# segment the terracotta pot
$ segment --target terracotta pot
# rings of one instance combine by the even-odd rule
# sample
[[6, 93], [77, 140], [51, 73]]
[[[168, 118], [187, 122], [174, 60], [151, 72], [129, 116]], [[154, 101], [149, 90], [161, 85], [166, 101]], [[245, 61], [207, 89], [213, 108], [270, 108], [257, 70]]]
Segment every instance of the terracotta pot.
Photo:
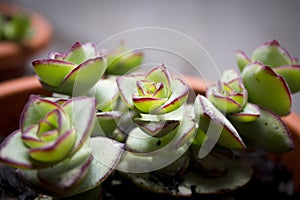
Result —
[[[30, 76], [7, 81], [0, 83], [0, 109], [3, 115], [0, 115], [0, 128], [2, 136], [6, 136], [19, 127], [18, 123], [20, 114], [22, 110], [30, 95], [31, 94], [50, 95], [50, 93], [44, 89], [43, 89], [35, 76]], [[283, 118], [284, 121], [290, 129], [294, 139], [295, 145], [295, 149], [291, 152], [284, 155], [278, 156], [272, 156], [273, 159], [284, 164], [287, 169], [289, 169], [293, 176], [295, 184], [295, 190], [300, 192], [300, 161], [299, 157], [300, 153], [300, 116], [293, 112], [288, 116]], [[206, 83], [202, 80], [198, 78], [187, 76], [185, 76], [185, 79], [196, 94], [204, 94], [206, 90]]]
[[7, 41], [0, 41], [0, 81], [7, 80], [13, 78], [18, 77], [22, 75], [26, 72], [26, 62], [34, 55], [39, 52], [46, 47], [49, 43], [51, 39], [52, 35], [52, 28], [48, 21], [44, 17], [37, 13], [28, 9], [15, 4], [9, 3], [0, 2], [0, 13], [8, 16], [12, 16], [23, 11], [24, 12], [29, 13], [30, 17], [31, 26], [33, 31], [32, 37], [25, 40], [20, 43]]

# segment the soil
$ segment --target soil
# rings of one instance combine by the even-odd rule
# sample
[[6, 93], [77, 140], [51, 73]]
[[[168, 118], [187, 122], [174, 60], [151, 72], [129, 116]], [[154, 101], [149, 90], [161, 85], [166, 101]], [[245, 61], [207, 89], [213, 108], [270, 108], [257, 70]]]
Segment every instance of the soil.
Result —
[[[178, 198], [155, 194], [140, 189], [124, 178], [117, 173], [107, 179], [103, 184], [103, 189], [102, 200], [114, 200], [135, 199], [139, 198], [145, 200], [161, 199], [168, 200], [189, 200], [200, 199], [204, 200], [208, 199], [225, 200], [244, 200], [267, 197], [267, 199], [280, 199], [289, 200], [300, 199], [300, 192], [294, 193], [293, 186], [293, 182], [291, 178], [291, 174], [279, 163], [274, 164], [271, 160], [269, 160], [263, 151], [258, 151], [254, 154], [250, 154], [249, 159], [255, 169], [255, 173], [251, 181], [243, 187], [233, 192], [220, 195], [194, 195], [188, 198]], [[26, 186], [16, 174], [15, 169], [4, 165], [0, 163], [0, 200], [32, 200], [36, 198], [38, 194]]]

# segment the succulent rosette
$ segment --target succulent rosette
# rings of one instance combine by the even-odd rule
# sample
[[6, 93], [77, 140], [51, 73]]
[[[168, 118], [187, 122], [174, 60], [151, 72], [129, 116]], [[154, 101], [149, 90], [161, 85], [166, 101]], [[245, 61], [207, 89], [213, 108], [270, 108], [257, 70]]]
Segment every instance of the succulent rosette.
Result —
[[247, 91], [244, 86], [241, 78], [238, 74], [238, 73], [233, 70], [226, 70], [223, 74], [222, 79], [217, 83], [219, 84], [209, 86], [206, 93], [207, 98], [220, 110], [225, 113], [233, 113], [241, 111], [246, 104], [247, 102], [248, 95]]
[[292, 56], [286, 49], [281, 46], [277, 40], [271, 40], [264, 43], [258, 47], [254, 50], [251, 57], [248, 57], [245, 52], [241, 51], [242, 50], [237, 51], [236, 56], [237, 63], [240, 71], [243, 71], [246, 66], [252, 62], [258, 61], [267, 66], [271, 68], [270, 70], [272, 70], [283, 77], [287, 83], [292, 93], [300, 91], [300, 65], [298, 63], [298, 59]]
[[163, 114], [171, 112], [177, 109], [184, 104], [188, 96], [189, 87], [179, 78], [172, 78], [169, 73], [166, 69], [165, 65], [161, 65], [154, 68], [149, 72], [145, 74], [124, 75], [117, 78], [117, 83], [120, 93], [120, 95], [125, 104], [131, 109], [137, 110], [142, 113]]
[[77, 42], [72, 45], [70, 49], [64, 53], [52, 52], [49, 54], [49, 58], [45, 59], [36, 60], [32, 62], [35, 72], [40, 80], [40, 81], [45, 88], [53, 92], [76, 96], [86, 94], [89, 89], [99, 80], [104, 73], [106, 69], [106, 59], [104, 59], [103, 55], [99, 55], [99, 53], [95, 46], [91, 43], [87, 43], [83, 44]]
[[[23, 110], [20, 122], [20, 128], [4, 141], [1, 150], [0, 158], [13, 166], [31, 169], [54, 165], [55, 163], [59, 162], [76, 153], [88, 138], [92, 130], [95, 119], [95, 101], [93, 98], [83, 97], [79, 97], [66, 101], [62, 104], [57, 103], [34, 95], [32, 95]], [[17, 151], [16, 156], [8, 159], [7, 156], [11, 155], [14, 151]], [[81, 112], [86, 117], [80, 117], [78, 112]], [[81, 119], [80, 123], [77, 122]]]

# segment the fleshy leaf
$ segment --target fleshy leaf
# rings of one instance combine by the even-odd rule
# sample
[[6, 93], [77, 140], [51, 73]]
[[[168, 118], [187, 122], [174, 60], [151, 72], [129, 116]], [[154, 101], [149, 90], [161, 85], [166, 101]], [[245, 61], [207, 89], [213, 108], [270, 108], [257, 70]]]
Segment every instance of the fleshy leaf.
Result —
[[258, 117], [259, 119], [260, 113], [259, 108], [255, 104], [247, 103], [246, 105], [241, 112], [229, 114], [228, 117], [231, 120], [239, 122], [248, 122], [255, 121]]
[[106, 68], [106, 63], [104, 59], [103, 61], [103, 57], [97, 57], [93, 59], [90, 59], [82, 63], [70, 72], [64, 79], [59, 87], [60, 92], [71, 95], [75, 96], [79, 96], [83, 94], [85, 94], [97, 83], [100, 78], [104, 73]]
[[106, 112], [106, 111], [110, 111], [114, 109], [116, 99], [118, 98], [118, 89], [115, 80], [111, 79], [102, 79], [104, 80], [99, 80], [92, 89], [88, 92], [88, 96], [93, 97], [95, 97], [97, 101], [97, 104], [96, 109]]
[[162, 114], [170, 112], [175, 110], [182, 106], [186, 101], [188, 96], [189, 91], [189, 87], [180, 79], [175, 79], [171, 81], [171, 83], [172, 93], [167, 102], [163, 103], [165, 104], [155, 111], [156, 114]]
[[42, 98], [36, 95], [31, 95], [28, 101], [24, 107], [20, 118], [20, 126], [22, 131], [25, 131], [29, 126], [34, 124], [38, 124], [39, 120], [44, 118], [48, 112], [49, 112], [55, 109], [60, 109], [58, 104], [57, 104], [53, 102]]
[[25, 145], [22, 140], [21, 136], [22, 134], [20, 130], [17, 130], [11, 134], [7, 137], [5, 139], [1, 144], [0, 147], [0, 161], [4, 163], [13, 167], [24, 169], [33, 169], [50, 166], [48, 165], [50, 164], [37, 162], [29, 158], [29, 150]]
[[257, 104], [261, 105], [268, 108], [272, 110], [281, 116], [289, 114], [291, 107], [291, 98], [290, 91], [287, 84], [282, 76], [278, 75], [273, 69], [258, 62], [254, 62], [245, 68], [242, 74], [242, 78], [244, 85], [248, 92], [248, 101]]
[[132, 100], [135, 107], [142, 112], [146, 113], [150, 113], [154, 112], [165, 103], [168, 99], [166, 98], [161, 98], [147, 97], [143, 97], [133, 96]]
[[110, 138], [113, 138], [113, 133], [115, 129], [116, 129], [122, 114], [122, 113], [115, 111], [111, 111], [113, 112], [102, 112], [96, 113], [97, 120], [98, 124], [100, 130], [97, 129], [96, 124], [95, 127], [96, 130], [93, 131], [93, 136], [100, 135], [105, 135]]
[[70, 120], [72, 124], [75, 128], [77, 134], [77, 138], [73, 151], [73, 153], [77, 151], [90, 135], [94, 127], [95, 118], [95, 111], [96, 103], [94, 98], [88, 97], [76, 97], [66, 102], [62, 105], [63, 109], [67, 112], [70, 118]]
[[146, 120], [142, 118], [135, 118], [134, 120], [136, 125], [138, 125], [140, 129], [141, 129], [147, 134], [153, 137], [159, 138], [164, 136], [173, 130], [179, 125], [179, 121], [175, 120], [152, 121]]
[[[194, 139], [196, 133], [195, 129], [195, 124], [193, 119], [188, 118], [184, 118], [179, 125], [174, 131], [178, 130], [176, 134], [172, 140], [166, 145], [162, 148], [150, 147], [149, 145], [149, 149], [158, 149], [153, 152], [145, 153], [139, 153], [135, 152], [125, 151], [121, 160], [117, 167], [117, 170], [125, 172], [139, 173], [150, 172], [160, 169], [169, 165], [175, 161], [183, 155], [188, 149], [192, 143]], [[134, 139], [136, 143], [130, 147], [140, 151], [142, 150], [138, 147], [139, 145], [143, 146], [144, 150], [148, 148], [146, 144], [142, 144], [143, 140], [142, 138], [138, 139], [139, 140]], [[142, 136], [146, 138], [150, 138], [150, 136], [142, 132], [137, 130], [137, 134]], [[154, 140], [150, 139], [149, 142], [150, 143], [154, 141], [159, 141], [157, 137]], [[163, 145], [158, 142], [153, 145]]]
[[287, 83], [292, 93], [295, 93], [300, 91], [300, 65], [292, 65], [288, 66], [281, 66], [274, 69], [277, 73], [283, 77]]
[[221, 80], [223, 82], [227, 82], [225, 83], [230, 82], [236, 80], [237, 80], [241, 77], [239, 75], [235, 70], [231, 69], [228, 69], [223, 72]]
[[90, 143], [91, 147], [91, 151], [93, 152], [93, 160], [87, 174], [80, 184], [78, 184], [68, 190], [64, 190], [64, 192], [53, 190], [53, 188], [46, 185], [39, 181], [38, 176], [36, 170], [21, 170], [20, 173], [27, 183], [28, 183], [38, 191], [44, 194], [47, 194], [52, 196], [61, 197], [70, 197], [90, 190], [98, 186], [112, 173], [120, 158], [123, 152], [124, 145], [110, 139], [101, 137], [95, 137], [91, 139]]
[[78, 42], [75, 42], [71, 47], [65, 54], [63, 60], [69, 62], [79, 65], [81, 63], [85, 60], [86, 60], [86, 54], [83, 47], [82, 48], [82, 44]]
[[231, 98], [227, 96], [222, 95], [216, 91], [219, 89], [215, 86], [210, 86], [207, 90], [206, 96], [217, 108], [223, 112], [228, 113], [232, 113], [240, 111], [242, 108], [240, 104], [238, 102]]
[[131, 52], [127, 53], [121, 53], [116, 56], [117, 55], [108, 55], [108, 66], [106, 72], [107, 74], [118, 75], [123, 75], [142, 64], [143, 58], [143, 53], [141, 52]]
[[75, 130], [71, 128], [70, 130], [60, 136], [54, 143], [50, 143], [44, 146], [30, 149], [29, 152], [30, 157], [37, 161], [42, 162], [58, 162], [66, 158], [72, 150], [74, 146], [76, 139], [76, 132]]
[[254, 51], [251, 58], [252, 61], [259, 61], [263, 63], [265, 65], [269, 66], [273, 68], [278, 67], [284, 65], [292, 65], [293, 63], [293, 59], [289, 53], [286, 49], [282, 48], [277, 40], [271, 40], [266, 42], [254, 50]]
[[139, 128], [135, 128], [130, 132], [126, 141], [126, 149], [133, 152], [144, 153], [152, 152], [162, 148], [166, 145], [173, 139], [176, 134], [178, 130], [179, 129], [174, 130], [162, 137], [158, 138], [153, 137], [149, 135], [144, 132]]
[[198, 124], [200, 129], [201, 129], [205, 132], [207, 137], [222, 146], [229, 148], [245, 148], [245, 145], [242, 140], [237, 131], [234, 127], [222, 113], [206, 98], [204, 96], [198, 95], [195, 101], [195, 118]]
[[55, 165], [50, 168], [47, 168], [38, 170], [38, 177], [43, 183], [49, 187], [54, 188], [52, 189], [64, 192], [63, 191], [68, 189], [76, 184], [82, 180], [88, 172], [89, 169], [93, 158], [90, 153], [90, 150], [85, 147], [83, 147], [75, 154], [69, 159], [67, 159]]
[[241, 135], [246, 137], [262, 148], [269, 152], [279, 154], [285, 153], [291, 151], [294, 147], [292, 138], [289, 130], [280, 117], [273, 112], [265, 108], [260, 107], [260, 116], [257, 120], [247, 123], [241, 123], [233, 121], [232, 122]]
[[145, 79], [151, 81], [155, 82], [157, 83], [162, 82], [166, 88], [170, 88], [171, 82], [170, 84], [171, 78], [171, 77], [169, 73], [166, 69], [165, 65], [161, 65], [159, 66], [154, 68], [146, 75]]
[[116, 79], [120, 94], [120, 95], [124, 102], [128, 107], [133, 109], [134, 107], [132, 99], [132, 95], [136, 92], [136, 83], [138, 80], [142, 80], [144, 79], [144, 75], [140, 74], [134, 74], [136, 75], [132, 75], [120, 76]]
[[76, 65], [72, 63], [64, 61], [51, 59], [45, 59], [43, 60], [37, 60], [32, 62], [33, 67], [35, 72], [44, 83], [53, 87], [58, 87], [67, 75], [68, 74], [76, 67]]
[[236, 58], [237, 64], [239, 68], [240, 72], [242, 72], [246, 65], [248, 65], [251, 61], [249, 57], [242, 51], [237, 51], [235, 56]]

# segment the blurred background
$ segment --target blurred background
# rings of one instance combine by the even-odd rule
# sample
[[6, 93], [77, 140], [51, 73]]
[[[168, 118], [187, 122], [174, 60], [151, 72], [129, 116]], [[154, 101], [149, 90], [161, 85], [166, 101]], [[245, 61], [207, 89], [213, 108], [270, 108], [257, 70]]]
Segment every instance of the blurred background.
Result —
[[[175, 49], [182, 48], [181, 55], [176, 55], [174, 60], [178, 59], [183, 62], [177, 68], [180, 72], [191, 74], [199, 73], [204, 77], [213, 80], [219, 78], [219, 73], [228, 68], [236, 68], [235, 55], [236, 50], [243, 49], [249, 56], [259, 44], [271, 39], [277, 39], [283, 47], [287, 48], [293, 56], [300, 58], [300, 0], [254, 0], [250, 1], [242, 0], [189, 0], [185, 1], [175, 0], [155, 0], [151, 1], [141, 0], [64, 0], [14, 0], [9, 2], [13, 2], [25, 6], [38, 12], [48, 19], [53, 28], [53, 35], [51, 43], [41, 52], [34, 57], [37, 58], [44, 57], [50, 50], [64, 51], [75, 41], [85, 42], [90, 41], [106, 48], [114, 48], [108, 40], [111, 36], [127, 30], [145, 27], [161, 27], [169, 30], [161, 30], [166, 37], [158, 38], [151, 29], [143, 31], [143, 35], [147, 40], [143, 45], [148, 47], [152, 43], [159, 49], [171, 48], [170, 52], [164, 52], [166, 55], [160, 57], [161, 62], [167, 62], [167, 57], [172, 58], [171, 52]], [[208, 54], [212, 57], [200, 65], [196, 64], [192, 67], [188, 66], [188, 62], [182, 58], [191, 56], [190, 60], [197, 59], [197, 50]], [[145, 40], [140, 38], [141, 34], [130, 34], [128, 47], [137, 48]], [[300, 113], [300, 94], [294, 97], [294, 109]], [[205, 51], [198, 46], [188, 45], [192, 41], [201, 45]], [[168, 37], [170, 29], [175, 30], [173, 36]], [[149, 62], [160, 62], [149, 57]], [[183, 37], [178, 40], [177, 36]], [[137, 40], [139, 44], [133, 43]], [[199, 59], [203, 58], [199, 54]]]

